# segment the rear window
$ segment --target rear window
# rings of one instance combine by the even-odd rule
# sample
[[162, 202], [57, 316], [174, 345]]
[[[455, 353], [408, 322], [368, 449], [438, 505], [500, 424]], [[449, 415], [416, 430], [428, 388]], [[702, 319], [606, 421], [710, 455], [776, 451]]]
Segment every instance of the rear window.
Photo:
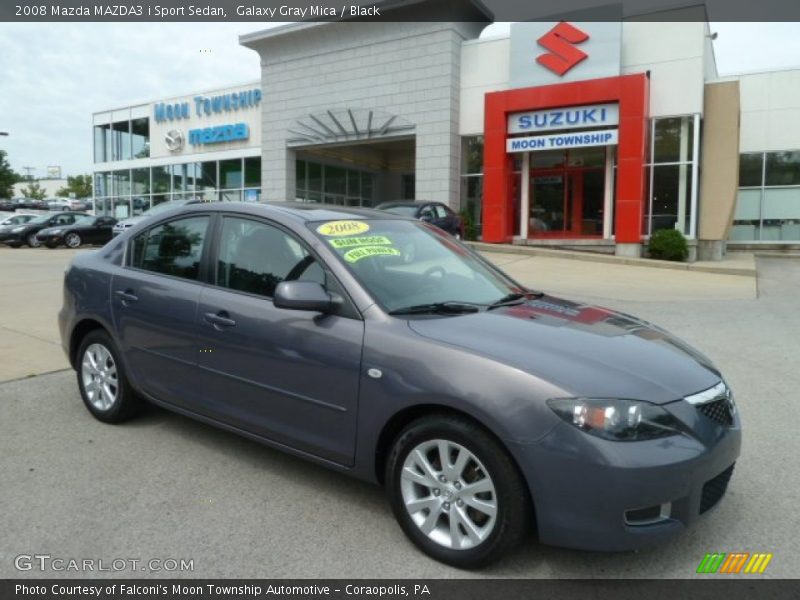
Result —
[[382, 209], [381, 210], [398, 215], [408, 217], [414, 217], [417, 210], [417, 206], [399, 205], [397, 206], [393, 206]]

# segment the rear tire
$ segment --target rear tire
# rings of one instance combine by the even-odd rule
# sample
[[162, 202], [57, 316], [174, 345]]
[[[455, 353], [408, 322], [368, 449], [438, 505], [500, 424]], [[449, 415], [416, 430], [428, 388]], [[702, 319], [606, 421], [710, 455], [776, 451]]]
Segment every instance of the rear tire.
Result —
[[424, 552], [437, 560], [459, 568], [480, 568], [497, 560], [514, 547], [532, 530], [531, 503], [527, 488], [514, 462], [499, 442], [482, 428], [463, 418], [444, 415], [434, 415], [416, 420], [407, 426], [396, 439], [387, 461], [385, 478], [387, 496], [396, 518], [407, 537]]
[[102, 330], [94, 330], [85, 336], [79, 347], [76, 360], [77, 380], [81, 396], [89, 412], [98, 420], [108, 423], [118, 423], [131, 418], [141, 411], [144, 403], [131, 387], [126, 376], [124, 368], [115, 345], [108, 334]]
[[30, 233], [26, 238], [26, 242], [29, 247], [33, 248], [37, 248], [41, 246], [41, 244], [37, 238], [36, 237], [36, 233]]

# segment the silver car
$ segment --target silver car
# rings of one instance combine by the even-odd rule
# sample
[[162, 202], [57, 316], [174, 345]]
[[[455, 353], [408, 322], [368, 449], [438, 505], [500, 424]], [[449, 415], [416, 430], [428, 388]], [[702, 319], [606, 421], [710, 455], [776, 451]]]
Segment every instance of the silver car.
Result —
[[343, 473], [383, 485], [396, 518], [409, 539], [434, 558], [466, 569], [494, 561], [535, 531], [542, 543], [594, 550], [630, 550], [661, 542], [682, 532], [716, 504], [724, 494], [740, 450], [741, 427], [732, 394], [719, 370], [703, 355], [661, 329], [629, 315], [554, 297], [525, 288], [454, 238], [430, 224], [375, 211], [305, 205], [211, 203], [169, 210], [133, 227], [100, 250], [76, 255], [66, 273], [59, 321], [62, 340], [86, 408], [102, 422], [120, 422], [135, 415], [147, 401], [289, 452]]

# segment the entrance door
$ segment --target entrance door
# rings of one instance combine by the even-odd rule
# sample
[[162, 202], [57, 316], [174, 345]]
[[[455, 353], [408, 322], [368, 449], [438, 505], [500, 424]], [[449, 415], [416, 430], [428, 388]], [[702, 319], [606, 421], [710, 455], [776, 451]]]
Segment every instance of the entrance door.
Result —
[[528, 231], [530, 237], [541, 238], [600, 237], [603, 233], [603, 217], [605, 174], [603, 168], [586, 168], [566, 166], [558, 169], [530, 169], [529, 204], [529, 218]]

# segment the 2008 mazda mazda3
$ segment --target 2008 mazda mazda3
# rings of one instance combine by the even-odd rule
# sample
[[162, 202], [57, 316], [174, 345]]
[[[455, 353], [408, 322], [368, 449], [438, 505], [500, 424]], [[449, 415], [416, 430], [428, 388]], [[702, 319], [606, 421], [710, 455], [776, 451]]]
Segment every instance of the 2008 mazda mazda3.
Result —
[[740, 450], [740, 422], [731, 393], [719, 370], [703, 355], [659, 328], [625, 314], [544, 295], [524, 287], [454, 238], [429, 224], [374, 211], [309, 205], [212, 203], [184, 206], [138, 224], [99, 250], [76, 256], [66, 271], [59, 329], [86, 407], [98, 420], [115, 423], [135, 415], [145, 400], [382, 485], [404, 534], [431, 557], [459, 567], [478, 567], [496, 559], [535, 529], [542, 543], [594, 550], [635, 550], [682, 532], [722, 498]]

